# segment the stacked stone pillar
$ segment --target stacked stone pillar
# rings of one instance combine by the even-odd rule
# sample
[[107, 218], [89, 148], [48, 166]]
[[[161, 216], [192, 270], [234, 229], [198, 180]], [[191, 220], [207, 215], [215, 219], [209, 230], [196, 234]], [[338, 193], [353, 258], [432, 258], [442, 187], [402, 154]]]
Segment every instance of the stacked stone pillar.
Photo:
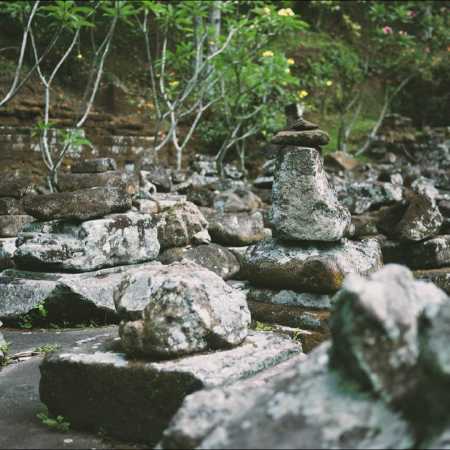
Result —
[[316, 125], [300, 118], [289, 129], [279, 132], [272, 141], [276, 148], [276, 163], [272, 193], [271, 221], [273, 228], [273, 238], [265, 240], [249, 248], [244, 257], [245, 275], [251, 283], [248, 294], [249, 304], [254, 319], [308, 330], [312, 345], [304, 345], [307, 349], [324, 339], [328, 332], [328, 318], [331, 305], [331, 295], [339, 289], [345, 276], [354, 272], [365, 275], [379, 268], [381, 264], [381, 253], [378, 243], [373, 238], [362, 241], [346, 240], [351, 222], [351, 216], [348, 210], [340, 204], [334, 191], [329, 184], [322, 162], [320, 147], [328, 143], [328, 135]]

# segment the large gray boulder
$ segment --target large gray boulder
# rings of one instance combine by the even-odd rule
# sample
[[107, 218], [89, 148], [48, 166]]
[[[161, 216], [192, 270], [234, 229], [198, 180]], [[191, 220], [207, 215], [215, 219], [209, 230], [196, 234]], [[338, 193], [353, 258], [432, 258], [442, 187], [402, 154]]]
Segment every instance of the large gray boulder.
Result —
[[29, 223], [34, 221], [34, 218], [30, 216], [25, 214], [19, 215], [0, 215], [0, 238], [14, 237], [17, 236], [24, 226]]
[[0, 238], [0, 271], [4, 269], [10, 268], [14, 266], [14, 262], [13, 258], [16, 247], [16, 238]]
[[52, 414], [64, 416], [74, 427], [89, 430], [102, 430], [111, 436], [130, 442], [145, 442], [151, 449], [161, 439], [162, 433], [186, 396], [199, 390], [235, 382], [242, 378], [248, 378], [300, 354], [301, 347], [289, 338], [270, 333], [257, 333], [251, 332], [243, 344], [233, 349], [185, 357], [169, 361], [157, 361], [146, 359], [132, 359], [125, 356], [115, 335], [86, 340], [70, 351], [65, 350], [48, 355], [41, 366], [40, 397]]
[[412, 274], [407, 268], [397, 265], [388, 265], [367, 279], [355, 274], [349, 275], [342, 289], [335, 298], [335, 306], [336, 310], [331, 322], [331, 330], [333, 338], [333, 364], [345, 371], [349, 377], [370, 388], [387, 401], [394, 404], [399, 404], [416, 393], [420, 380], [420, 374], [418, 366], [420, 349], [418, 336], [419, 326], [419, 318], [426, 308], [431, 306], [436, 307], [443, 303], [448, 303], [448, 296], [433, 284], [415, 280]]
[[319, 152], [313, 148], [299, 147], [288, 147], [279, 153], [272, 191], [273, 200], [271, 221], [279, 237], [288, 240], [327, 241], [338, 241], [343, 237], [350, 224], [351, 218], [347, 209], [340, 204], [333, 189], [329, 185]]
[[207, 231], [208, 223], [202, 213], [197, 206], [190, 202], [180, 202], [162, 212], [158, 217], [158, 221], [157, 225], [158, 231], [158, 238], [162, 249], [177, 247], [183, 247], [192, 243], [204, 243], [205, 239], [210, 240]]
[[354, 241], [344, 240], [338, 243], [313, 242], [293, 243], [285, 243], [276, 239], [267, 239], [248, 248], [241, 261], [242, 276], [251, 281], [257, 286], [279, 289], [288, 289], [300, 291], [327, 294], [336, 292], [341, 286], [346, 275], [352, 273], [366, 275], [379, 269], [383, 263], [379, 244], [376, 239], [367, 239], [360, 241]]
[[217, 244], [211, 244], [207, 245], [201, 245], [189, 248], [177, 247], [168, 249], [159, 256], [159, 260], [164, 264], [170, 264], [184, 259], [195, 263], [212, 271], [225, 280], [231, 278], [240, 271], [240, 266], [239, 261], [235, 255], [228, 249]]
[[48, 270], [81, 272], [99, 269], [105, 267], [139, 263], [153, 260], [158, 256], [160, 247], [157, 236], [157, 230], [152, 216], [130, 212], [126, 214], [113, 214], [100, 219], [77, 223], [56, 220], [47, 222], [37, 222], [30, 224], [18, 238], [17, 242], [18, 248], [15, 254], [16, 265], [21, 268], [37, 270]]
[[266, 233], [262, 214], [260, 212], [246, 213], [224, 213], [211, 209], [201, 208], [209, 224], [208, 230], [214, 243], [226, 246], [245, 246], [260, 241], [266, 237]]
[[140, 320], [121, 322], [120, 334], [125, 351], [130, 354], [143, 354], [148, 356], [169, 358], [212, 350], [230, 348], [239, 345], [247, 337], [250, 316], [245, 297], [241, 292], [232, 288], [214, 273], [193, 263], [183, 262], [167, 266], [169, 276], [157, 288], [152, 289], [148, 304], [144, 308]]
[[293, 449], [337, 449], [356, 448], [360, 449], [381, 448], [411, 448], [415, 441], [408, 425], [401, 416], [391, 411], [380, 401], [354, 388], [338, 373], [328, 368], [328, 344], [323, 344], [302, 362], [286, 363], [283, 372], [259, 383], [252, 383], [251, 379], [238, 382], [231, 386], [200, 391], [188, 396], [164, 433], [160, 446], [165, 449], [191, 449], [195, 448], [214, 449], [258, 448]]
[[58, 323], [80, 323], [94, 320], [98, 322], [111, 321], [118, 321], [115, 305], [115, 299], [120, 293], [127, 281], [133, 279], [132, 283], [127, 283], [127, 294], [137, 302], [143, 303], [148, 301], [149, 293], [149, 287], [162, 265], [156, 262], [123, 266], [76, 274], [31, 272], [12, 269], [3, 271], [0, 275], [0, 319], [15, 322], [25, 315], [36, 313], [40, 307], [44, 307], [46, 312], [45, 322]]
[[49, 220], [60, 219], [82, 221], [102, 217], [109, 214], [126, 212], [131, 209], [132, 205], [130, 196], [123, 188], [111, 187], [99, 187], [69, 192], [54, 193], [42, 195], [26, 196], [24, 199], [24, 209], [29, 215], [41, 220]]

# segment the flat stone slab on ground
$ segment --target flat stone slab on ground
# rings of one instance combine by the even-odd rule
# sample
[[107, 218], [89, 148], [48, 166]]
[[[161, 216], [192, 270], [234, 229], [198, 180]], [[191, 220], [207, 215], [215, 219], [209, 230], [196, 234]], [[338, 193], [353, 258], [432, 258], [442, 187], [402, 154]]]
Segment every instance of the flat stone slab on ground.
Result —
[[[106, 449], [136, 449], [144, 447], [138, 445], [118, 442], [100, 437], [96, 434], [76, 431], [71, 429], [67, 433], [44, 426], [35, 415], [45, 410], [45, 406], [39, 401], [39, 382], [40, 378], [39, 367], [43, 357], [34, 357], [23, 362], [6, 366], [0, 372], [0, 449], [87, 449], [91, 448]], [[36, 330], [25, 332], [21, 331], [3, 330], [4, 337], [9, 343], [9, 354], [13, 355], [20, 352], [25, 352], [34, 350], [45, 345], [59, 346], [63, 348], [70, 348], [78, 341], [105, 334], [109, 335], [117, 333], [117, 326], [98, 329], [46, 331]]]
[[117, 340], [104, 338], [91, 340], [68, 352], [64, 351], [48, 355], [41, 366], [41, 377], [40, 391], [41, 399], [48, 407], [50, 412], [64, 416], [77, 428], [95, 431], [102, 429], [112, 436], [122, 439], [144, 442], [154, 446], [159, 440], [164, 430], [186, 396], [201, 389], [229, 384], [243, 378], [247, 378], [299, 354], [300, 346], [289, 338], [271, 333], [252, 333], [241, 346], [230, 350], [197, 355], [168, 361], [155, 362], [127, 359], [124, 354], [113, 348], [121, 343]]
[[113, 214], [100, 219], [95, 219], [80, 223], [62, 221], [36, 222], [31, 224], [24, 229], [17, 241], [18, 248], [15, 254], [15, 261], [18, 267], [26, 269], [45, 271], [60, 271], [83, 272], [125, 264], [135, 264], [153, 260], [158, 256], [160, 248], [157, 236], [157, 231], [153, 216], [131, 212], [124, 214]]
[[274, 239], [267, 239], [248, 248], [241, 261], [241, 267], [244, 279], [248, 279], [257, 286], [279, 289], [290, 289], [300, 291], [327, 294], [336, 292], [341, 286], [345, 276], [350, 273], [358, 273], [362, 275], [366, 275], [379, 269], [382, 264], [381, 250], [378, 241], [374, 239], [367, 239], [359, 241], [344, 240], [336, 243], [302, 242], [285, 242]]

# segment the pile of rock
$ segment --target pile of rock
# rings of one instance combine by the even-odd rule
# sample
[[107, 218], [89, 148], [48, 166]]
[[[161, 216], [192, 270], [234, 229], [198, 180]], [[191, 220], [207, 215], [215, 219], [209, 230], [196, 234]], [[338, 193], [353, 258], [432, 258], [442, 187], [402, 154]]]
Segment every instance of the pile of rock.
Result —
[[322, 163], [319, 148], [328, 142], [328, 135], [310, 122], [300, 119], [287, 130], [279, 132], [272, 141], [278, 147], [272, 194], [271, 224], [274, 236], [250, 247], [241, 257], [243, 268], [242, 278], [251, 281], [251, 286], [246, 286], [250, 307], [254, 319], [310, 330], [315, 333], [315, 341], [323, 339], [328, 329], [327, 320], [331, 304], [329, 296], [339, 289], [345, 276], [349, 273], [368, 274], [381, 266], [381, 252], [377, 240], [350, 241], [344, 237], [349, 235], [351, 218], [347, 209], [341, 205], [329, 184]]
[[165, 432], [160, 447], [173, 449], [202, 448], [448, 448], [450, 429], [448, 382], [450, 377], [448, 343], [449, 338], [450, 302], [446, 294], [431, 283], [416, 281], [409, 269], [395, 265], [388, 265], [367, 279], [354, 274], [349, 276], [335, 299], [335, 309], [332, 319], [332, 341], [323, 344], [299, 364], [295, 361], [286, 363], [284, 371], [265, 378], [240, 381], [231, 386], [206, 390], [189, 395]]
[[[155, 445], [186, 396], [201, 389], [221, 386], [256, 374], [294, 357], [300, 358], [301, 347], [289, 338], [271, 333], [249, 332], [250, 316], [245, 297], [239, 290], [235, 290], [212, 272], [193, 263], [185, 261], [164, 266], [155, 266], [153, 271], [137, 272], [117, 289], [115, 299], [117, 310], [121, 317], [120, 338], [105, 335], [81, 344], [75, 349], [48, 355], [41, 366], [40, 397], [52, 414], [65, 416], [75, 428], [102, 430], [121, 439]], [[136, 296], [136, 284], [140, 284], [147, 295]]]
[[39, 308], [46, 311], [46, 320], [60, 322], [64, 319], [72, 323], [115, 315], [113, 292], [115, 284], [119, 283], [128, 271], [136, 270], [136, 265], [145, 271], [145, 263], [157, 259], [160, 249], [157, 226], [153, 216], [130, 211], [132, 205], [130, 196], [122, 185], [118, 187], [98, 187], [68, 192], [25, 196], [22, 204], [25, 212], [37, 220], [26, 225], [18, 235], [14, 257], [16, 268], [6, 270], [0, 274], [0, 317], [6, 321], [17, 321], [25, 314], [36, 312]]
[[15, 243], [16, 237], [24, 225], [28, 224], [35, 219], [26, 213], [23, 206], [23, 196], [32, 191], [32, 183], [30, 178], [24, 175], [8, 174], [4, 174], [0, 180], [0, 271], [13, 266], [13, 257], [16, 247]]

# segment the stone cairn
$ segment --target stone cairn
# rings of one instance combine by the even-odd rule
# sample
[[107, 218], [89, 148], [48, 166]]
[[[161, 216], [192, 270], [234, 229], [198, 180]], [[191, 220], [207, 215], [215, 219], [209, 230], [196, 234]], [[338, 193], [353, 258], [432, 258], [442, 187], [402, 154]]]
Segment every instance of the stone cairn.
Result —
[[380, 247], [375, 239], [352, 241], [345, 237], [350, 234], [351, 216], [347, 209], [340, 204], [333, 189], [329, 185], [320, 154], [320, 147], [328, 142], [328, 135], [316, 125], [303, 119], [299, 119], [287, 129], [279, 132], [273, 139], [272, 143], [276, 148], [276, 162], [272, 192], [272, 207], [270, 220], [273, 228], [273, 238], [266, 239], [248, 248], [242, 257], [244, 278], [252, 283], [245, 286], [253, 319], [276, 323], [305, 330], [304, 341], [311, 340], [311, 344], [303, 345], [309, 349], [328, 334], [328, 319], [331, 306], [331, 297], [340, 287], [345, 276], [349, 273], [368, 274], [378, 269], [382, 263]]
[[[30, 177], [16, 174], [9, 175], [4, 173], [0, 179], [0, 271], [14, 266], [13, 257], [16, 247], [15, 241], [17, 235], [23, 226], [35, 220], [25, 212], [23, 205], [23, 197], [34, 189]], [[0, 365], [6, 355], [7, 344], [0, 332]], [[0, 327], [3, 325], [0, 320]]]
[[[114, 287], [127, 272], [145, 269], [145, 264], [156, 259], [160, 249], [157, 226], [153, 216], [131, 211], [132, 203], [128, 181], [120, 178], [113, 160], [105, 158], [80, 162], [73, 167], [73, 173], [62, 178], [71, 178], [72, 183], [65, 192], [36, 195], [24, 195], [20, 202], [20, 211], [27, 215], [16, 215], [6, 216], [11, 223], [21, 222], [11, 233], [18, 229], [17, 238], [11, 238], [14, 267], [0, 273], [0, 317], [4, 322], [19, 323], [24, 317], [58, 323], [88, 323], [92, 320], [114, 321], [116, 316], [113, 294]], [[109, 179], [110, 184], [96, 187], [86, 186], [83, 180]], [[17, 200], [13, 198], [0, 204], [10, 206], [10, 211], [18, 211]], [[73, 180], [78, 176], [83, 181], [77, 185]], [[44, 312], [44, 317], [39, 317], [39, 309]]]

